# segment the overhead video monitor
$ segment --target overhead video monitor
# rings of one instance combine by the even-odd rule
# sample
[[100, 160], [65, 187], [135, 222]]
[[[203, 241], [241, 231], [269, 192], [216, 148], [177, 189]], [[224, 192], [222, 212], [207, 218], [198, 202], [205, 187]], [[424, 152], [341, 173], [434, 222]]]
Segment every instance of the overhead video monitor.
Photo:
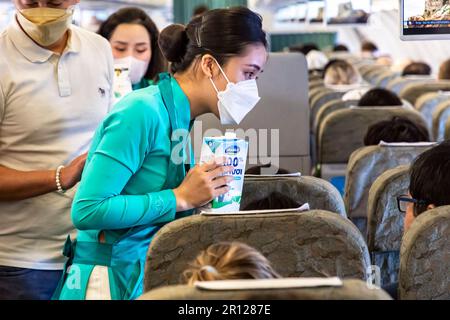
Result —
[[326, 0], [326, 8], [327, 24], [363, 24], [367, 23], [371, 10], [372, 0]]
[[401, 0], [400, 5], [401, 35], [401, 40], [431, 40], [450, 39], [450, 0]]
[[308, 2], [307, 11], [307, 18], [310, 24], [311, 23], [322, 23], [324, 22], [325, 2], [326, 1], [318, 0], [311, 0]]

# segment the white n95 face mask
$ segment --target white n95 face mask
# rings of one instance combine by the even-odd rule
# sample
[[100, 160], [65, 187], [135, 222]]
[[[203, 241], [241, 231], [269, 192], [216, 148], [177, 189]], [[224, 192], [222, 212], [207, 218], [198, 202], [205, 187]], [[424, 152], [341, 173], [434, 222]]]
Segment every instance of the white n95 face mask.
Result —
[[149, 61], [144, 61], [137, 59], [133, 56], [129, 56], [127, 57], [118, 59], [114, 59], [114, 64], [117, 65], [123, 65], [128, 67], [129, 69], [129, 74], [130, 80], [132, 84], [137, 84], [140, 82], [147, 72], [149, 64]]
[[41, 46], [49, 46], [55, 43], [63, 37], [65, 33], [69, 28], [72, 22], [72, 18], [74, 10], [73, 7], [67, 9], [63, 9], [44, 7], [40, 7], [38, 8], [23, 9], [18, 12], [17, 17], [19, 23], [28, 36]]
[[239, 125], [245, 117], [256, 105], [260, 100], [257, 84], [255, 79], [247, 80], [236, 83], [231, 83], [217, 61], [216, 62], [219, 68], [228, 83], [226, 89], [223, 91], [219, 91], [211, 77], [210, 80], [218, 96], [218, 105], [220, 120], [222, 125]]

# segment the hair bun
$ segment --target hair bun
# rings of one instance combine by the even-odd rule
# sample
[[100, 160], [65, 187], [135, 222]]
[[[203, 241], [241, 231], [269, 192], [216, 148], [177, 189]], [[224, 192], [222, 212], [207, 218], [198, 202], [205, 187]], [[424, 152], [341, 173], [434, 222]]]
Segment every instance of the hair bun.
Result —
[[170, 62], [180, 62], [186, 54], [189, 41], [186, 31], [186, 26], [179, 24], [172, 24], [164, 29], [160, 34], [158, 43], [161, 50], [166, 59]]

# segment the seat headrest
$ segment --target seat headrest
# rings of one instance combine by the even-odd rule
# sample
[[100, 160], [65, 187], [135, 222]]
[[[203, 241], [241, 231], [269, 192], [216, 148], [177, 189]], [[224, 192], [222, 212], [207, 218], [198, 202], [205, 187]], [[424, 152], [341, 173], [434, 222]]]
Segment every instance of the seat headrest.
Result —
[[251, 290], [274, 289], [302, 288], [325, 287], [341, 287], [343, 284], [339, 277], [324, 278], [306, 277], [304, 278], [291, 278], [269, 279], [253, 279], [231, 280], [205, 281], [199, 281], [194, 283], [194, 287], [204, 290], [222, 291], [233, 290]]

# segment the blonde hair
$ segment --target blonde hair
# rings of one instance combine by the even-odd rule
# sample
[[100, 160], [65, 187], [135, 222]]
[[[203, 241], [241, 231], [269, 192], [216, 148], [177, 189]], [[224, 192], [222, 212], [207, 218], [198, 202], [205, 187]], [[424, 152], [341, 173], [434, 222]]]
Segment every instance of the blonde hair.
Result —
[[360, 81], [360, 77], [358, 72], [352, 65], [345, 61], [336, 61], [328, 67], [324, 76], [324, 83], [327, 85], [349, 85], [358, 83]]
[[189, 265], [189, 268], [184, 271], [183, 275], [185, 284], [192, 285], [197, 281], [231, 280], [234, 279], [265, 279], [280, 278], [280, 276], [272, 267], [269, 261], [259, 252], [255, 249], [245, 244], [238, 242], [220, 242], [210, 246], [199, 254]]

